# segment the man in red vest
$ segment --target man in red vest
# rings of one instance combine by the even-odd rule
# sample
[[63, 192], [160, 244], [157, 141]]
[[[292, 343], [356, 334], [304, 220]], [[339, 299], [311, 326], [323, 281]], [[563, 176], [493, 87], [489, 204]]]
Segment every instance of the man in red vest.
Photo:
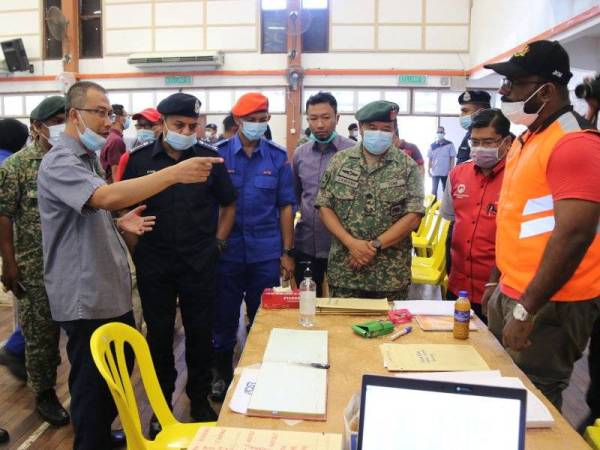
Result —
[[483, 109], [473, 115], [470, 141], [471, 153], [471, 160], [457, 166], [450, 172], [440, 211], [443, 217], [454, 222], [454, 229], [451, 240], [451, 252], [453, 264], [449, 274], [448, 299], [455, 299], [459, 291], [467, 289], [474, 310], [485, 323], [487, 319], [482, 312], [481, 301], [484, 291], [496, 285], [488, 283], [490, 272], [495, 265], [496, 212], [504, 173], [505, 157], [512, 142], [510, 123], [499, 109]]
[[[527, 130], [516, 139], [507, 156], [504, 179], [497, 214], [496, 263], [501, 274], [499, 292], [489, 299], [488, 312], [490, 330], [504, 343], [517, 364], [558, 409], [562, 405], [562, 390], [568, 386], [574, 363], [580, 358], [589, 340], [593, 325], [600, 314], [600, 239], [598, 235], [600, 210], [600, 136], [588, 121], [573, 111], [569, 98], [568, 82], [571, 76], [568, 54], [558, 42], [536, 41], [525, 46], [513, 55], [509, 61], [484, 66], [506, 77], [501, 88], [503, 114], [514, 124], [525, 126]], [[490, 282], [499, 282], [495, 273]]]

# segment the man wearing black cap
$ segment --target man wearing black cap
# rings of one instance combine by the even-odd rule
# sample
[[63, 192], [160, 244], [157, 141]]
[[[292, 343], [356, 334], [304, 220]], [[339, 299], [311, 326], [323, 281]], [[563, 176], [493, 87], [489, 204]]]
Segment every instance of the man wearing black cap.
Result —
[[461, 127], [467, 131], [461, 143], [457, 153], [457, 165], [462, 163], [470, 159], [470, 149], [469, 142], [472, 117], [478, 110], [490, 108], [490, 101], [491, 97], [488, 92], [479, 90], [467, 90], [459, 96], [458, 101], [460, 105], [460, 114], [459, 119]]
[[29, 136], [29, 132], [26, 125], [16, 119], [10, 118], [6, 119], [0, 119], [0, 166], [4, 160], [14, 153], [21, 149]]
[[[186, 339], [186, 360], [188, 371], [186, 391], [191, 401], [191, 417], [196, 421], [214, 421], [217, 417], [207, 401], [211, 379], [211, 337], [215, 296], [215, 271], [221, 242], [225, 242], [233, 225], [235, 216], [235, 191], [225, 165], [216, 165], [205, 184], [176, 185], [146, 200], [148, 214], [157, 216], [157, 227], [130, 244], [135, 245], [134, 259], [144, 318], [147, 325], [147, 338], [161, 388], [170, 406], [177, 376], [173, 352], [173, 337], [177, 302], [178, 298]], [[158, 171], [195, 156], [219, 156], [215, 148], [197, 141], [196, 130], [201, 103], [196, 97], [182, 92], [166, 97], [157, 107], [163, 121], [163, 133], [157, 140], [131, 153], [123, 178], [127, 180]], [[161, 428], [154, 416], [150, 425], [150, 433], [153, 437]]]
[[562, 405], [562, 390], [568, 386], [574, 362], [579, 359], [588, 342], [594, 322], [600, 315], [600, 238], [598, 234], [600, 211], [600, 135], [571, 107], [567, 85], [571, 75], [568, 55], [558, 42], [538, 41], [526, 45], [512, 56], [509, 61], [485, 66], [505, 77], [501, 88], [502, 112], [514, 124], [526, 126], [527, 130], [514, 141], [506, 160], [505, 174], [497, 212], [496, 262], [501, 276], [494, 276], [489, 282], [500, 284], [499, 289], [490, 298], [488, 308], [489, 328], [511, 351], [511, 355], [517, 364], [558, 409]]
[[[44, 282], [42, 240], [37, 202], [37, 173], [43, 156], [49, 151], [58, 135], [64, 130], [65, 112], [65, 98], [61, 96], [51, 96], [42, 101], [31, 113], [31, 118], [34, 142], [27, 147], [6, 160], [0, 171], [0, 251], [3, 263], [2, 280], [6, 287], [16, 295], [18, 304], [19, 321], [25, 340], [25, 359], [29, 385], [36, 394], [36, 410], [44, 420], [55, 426], [63, 426], [69, 422], [69, 416], [58, 400], [55, 391], [57, 367], [60, 363], [59, 344], [60, 328], [52, 319]], [[13, 242], [13, 224], [16, 231]]]

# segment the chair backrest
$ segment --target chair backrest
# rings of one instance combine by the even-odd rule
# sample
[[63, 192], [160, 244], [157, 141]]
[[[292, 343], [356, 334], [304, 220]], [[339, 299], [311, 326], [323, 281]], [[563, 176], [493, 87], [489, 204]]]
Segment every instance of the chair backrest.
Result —
[[433, 228], [436, 228], [437, 232], [436, 221], [438, 220], [439, 210], [441, 202], [437, 201], [427, 208], [424, 215], [417, 230], [414, 234], [418, 236], [425, 237], [431, 233]]
[[442, 218], [440, 220], [441, 224], [440, 229], [434, 242], [433, 247], [432, 263], [432, 267], [439, 271], [445, 275], [446, 265], [446, 242], [448, 235], [449, 231], [450, 221]]
[[150, 405], [157, 417], [163, 428], [177, 423], [165, 400], [160, 387], [152, 361], [148, 345], [144, 337], [135, 329], [122, 323], [115, 322], [106, 324], [96, 329], [91, 338], [90, 345], [93, 358], [100, 373], [107, 383], [114, 400], [127, 437], [128, 449], [144, 450], [149, 442], [144, 437], [142, 433], [138, 407], [125, 355], [126, 351], [125, 343], [129, 345], [134, 354], [140, 370], [142, 380]]

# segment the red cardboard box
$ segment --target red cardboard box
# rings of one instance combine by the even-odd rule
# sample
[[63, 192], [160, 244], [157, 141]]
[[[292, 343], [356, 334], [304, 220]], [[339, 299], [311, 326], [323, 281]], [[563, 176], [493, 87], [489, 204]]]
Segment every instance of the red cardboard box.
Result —
[[295, 289], [291, 292], [285, 292], [279, 293], [273, 292], [273, 288], [268, 288], [263, 291], [261, 298], [262, 307], [266, 309], [284, 309], [299, 308], [299, 303], [300, 293], [299, 289]]

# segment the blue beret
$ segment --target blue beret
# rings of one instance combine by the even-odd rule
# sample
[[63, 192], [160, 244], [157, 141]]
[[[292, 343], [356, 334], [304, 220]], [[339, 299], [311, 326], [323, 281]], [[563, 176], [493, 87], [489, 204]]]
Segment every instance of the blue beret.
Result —
[[197, 118], [200, 112], [201, 103], [195, 96], [184, 93], [175, 93], [164, 99], [157, 105], [157, 111], [163, 115], [176, 115]]

